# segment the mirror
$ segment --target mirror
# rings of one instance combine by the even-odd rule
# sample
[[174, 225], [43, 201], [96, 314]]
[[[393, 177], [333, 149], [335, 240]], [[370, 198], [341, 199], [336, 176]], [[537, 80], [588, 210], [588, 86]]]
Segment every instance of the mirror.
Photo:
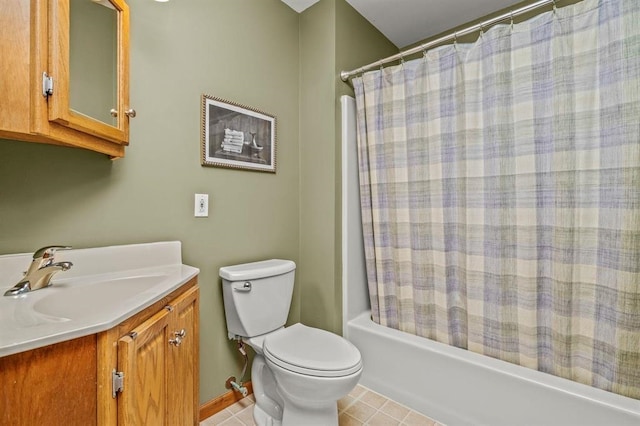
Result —
[[87, 116], [111, 126], [118, 127], [118, 117], [111, 116], [111, 109], [118, 110], [118, 12], [109, 0], [70, 0], [69, 25], [69, 106], [75, 113]]

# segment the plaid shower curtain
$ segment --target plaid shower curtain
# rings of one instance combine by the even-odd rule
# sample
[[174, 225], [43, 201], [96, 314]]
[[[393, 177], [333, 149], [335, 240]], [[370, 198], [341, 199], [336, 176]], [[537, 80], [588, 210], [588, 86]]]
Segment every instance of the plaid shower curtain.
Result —
[[429, 51], [421, 58], [362, 75], [353, 81], [356, 94], [361, 198], [367, 269], [373, 319], [381, 324], [640, 400], [640, 0], [585, 0], [579, 3], [539, 15], [529, 21], [492, 27], [474, 43], [448, 45]]

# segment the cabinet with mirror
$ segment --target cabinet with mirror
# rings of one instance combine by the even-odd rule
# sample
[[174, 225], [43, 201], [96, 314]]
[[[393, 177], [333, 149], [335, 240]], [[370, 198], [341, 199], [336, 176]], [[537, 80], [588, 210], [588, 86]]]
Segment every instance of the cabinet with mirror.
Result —
[[8, 36], [0, 39], [0, 79], [1, 87], [6, 96], [2, 98], [0, 112], [0, 138], [56, 144], [93, 150], [114, 157], [122, 157], [129, 140], [129, 122], [136, 114], [129, 104], [129, 16], [128, 7], [124, 0], [0, 0], [0, 26]]

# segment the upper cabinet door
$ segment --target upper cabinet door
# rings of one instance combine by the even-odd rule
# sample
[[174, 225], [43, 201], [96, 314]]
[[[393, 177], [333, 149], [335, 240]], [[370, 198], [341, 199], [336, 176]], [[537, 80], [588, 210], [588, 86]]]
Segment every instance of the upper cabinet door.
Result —
[[48, 98], [48, 110], [49, 120], [64, 126], [124, 145], [128, 144], [129, 134], [129, 121], [136, 113], [129, 107], [129, 88], [128, 84], [129, 68], [129, 10], [124, 0], [50, 0], [49, 17], [49, 68], [54, 84], [53, 95]]

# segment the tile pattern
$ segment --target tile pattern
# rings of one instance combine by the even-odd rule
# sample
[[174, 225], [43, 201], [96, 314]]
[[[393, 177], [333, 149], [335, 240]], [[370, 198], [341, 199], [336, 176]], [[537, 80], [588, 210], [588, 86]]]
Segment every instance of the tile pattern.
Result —
[[[338, 401], [339, 426], [442, 426], [442, 425], [423, 415], [385, 397], [365, 387], [359, 385], [346, 396]], [[201, 422], [199, 426], [255, 426], [252, 414], [255, 401], [254, 396], [251, 395]]]

